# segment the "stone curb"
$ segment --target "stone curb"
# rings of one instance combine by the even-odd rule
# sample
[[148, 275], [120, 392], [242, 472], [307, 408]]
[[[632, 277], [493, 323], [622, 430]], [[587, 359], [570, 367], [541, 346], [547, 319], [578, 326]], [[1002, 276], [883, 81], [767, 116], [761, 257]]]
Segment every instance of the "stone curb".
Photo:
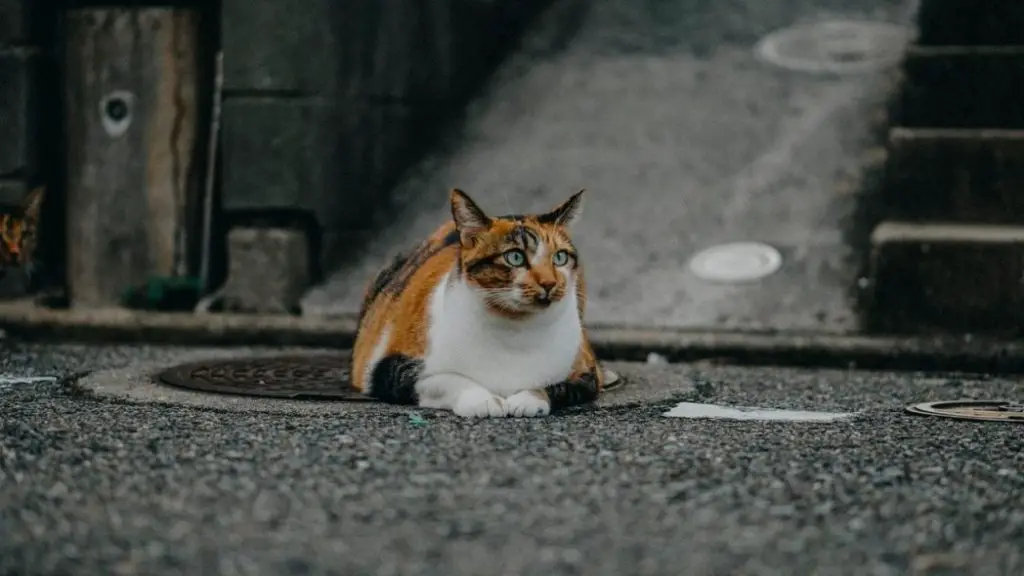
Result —
[[983, 332], [989, 334], [1017, 335], [1024, 324], [1024, 300], [1020, 288], [1024, 265], [1020, 256], [1024, 245], [1024, 226], [1013, 226], [982, 224], [923, 223], [885, 221], [876, 226], [871, 238], [871, 276], [873, 280], [873, 321], [881, 329], [904, 332], [923, 331]]

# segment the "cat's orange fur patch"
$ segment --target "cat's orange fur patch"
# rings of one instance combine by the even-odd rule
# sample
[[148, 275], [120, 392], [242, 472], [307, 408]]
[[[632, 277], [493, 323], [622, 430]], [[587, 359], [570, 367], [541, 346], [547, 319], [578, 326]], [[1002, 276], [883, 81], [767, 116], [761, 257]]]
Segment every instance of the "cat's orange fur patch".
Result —
[[[459, 249], [454, 245], [445, 245], [445, 239], [455, 228], [453, 223], [447, 223], [440, 227], [410, 255], [406, 265], [397, 271], [390, 284], [376, 294], [367, 293], [364, 298], [372, 300], [372, 304], [365, 311], [359, 327], [361, 338], [357, 339], [353, 352], [352, 384], [359, 390], [366, 388], [363, 369], [387, 328], [388, 341], [384, 349], [384, 355], [398, 353], [416, 357], [422, 356], [426, 349], [427, 328], [429, 300], [434, 288], [455, 264]], [[372, 290], [372, 284], [367, 290]]]

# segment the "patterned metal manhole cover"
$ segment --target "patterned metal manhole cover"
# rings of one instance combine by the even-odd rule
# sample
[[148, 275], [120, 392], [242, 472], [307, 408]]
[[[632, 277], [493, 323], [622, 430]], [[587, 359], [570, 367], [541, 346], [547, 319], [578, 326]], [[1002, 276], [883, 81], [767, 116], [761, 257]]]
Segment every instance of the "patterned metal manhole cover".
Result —
[[[298, 355], [220, 360], [216, 359], [187, 363], [164, 370], [155, 376], [159, 381], [172, 386], [199, 391], [226, 394], [294, 399], [336, 400], [345, 401], [377, 401], [371, 397], [363, 395], [349, 386], [349, 358], [342, 355], [319, 354], [315, 355]], [[608, 379], [605, 392], [621, 387], [626, 381], [612, 371], [607, 371]]]
[[904, 47], [910, 38], [910, 32], [903, 26], [883, 22], [848, 20], [832, 20], [795, 26], [773, 32], [761, 40], [755, 48], [756, 55], [764, 61], [791, 70], [813, 73], [850, 74], [866, 72], [885, 68], [899, 63], [903, 55]]
[[199, 391], [226, 394], [296, 399], [340, 400], [347, 401], [375, 401], [371, 397], [363, 395], [349, 386], [349, 358], [342, 355], [321, 354], [317, 355], [298, 355], [199, 361], [176, 366], [159, 373], [156, 377], [165, 384]]
[[1024, 405], [1015, 402], [990, 400], [986, 401], [959, 400], [921, 403], [908, 406], [905, 410], [912, 414], [970, 420], [994, 421], [1024, 423]]
[[772, 274], [780, 268], [782, 259], [778, 251], [770, 245], [757, 242], [736, 242], [711, 247], [696, 254], [690, 261], [690, 269], [699, 278], [713, 282], [736, 283], [753, 281]]

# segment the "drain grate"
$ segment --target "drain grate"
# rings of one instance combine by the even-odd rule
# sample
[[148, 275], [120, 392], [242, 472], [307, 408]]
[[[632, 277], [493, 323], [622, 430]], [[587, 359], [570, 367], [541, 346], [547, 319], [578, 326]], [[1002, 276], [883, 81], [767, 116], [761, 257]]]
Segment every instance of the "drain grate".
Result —
[[1024, 423], [1024, 404], [1007, 401], [979, 401], [961, 400], [959, 401], [945, 401], [914, 404], [907, 407], [906, 411], [912, 414], [969, 420], [994, 421]]
[[198, 391], [238, 395], [298, 399], [357, 401], [376, 401], [352, 388], [349, 383], [349, 358], [340, 355], [318, 354], [200, 361], [180, 365], [167, 369], [157, 375], [158, 380], [169, 385]]
[[[350, 360], [346, 356], [325, 354], [232, 359], [213, 359], [182, 364], [165, 370], [156, 375], [157, 380], [171, 386], [198, 391], [225, 394], [290, 399], [299, 399], [372, 402], [377, 399], [361, 394], [349, 385]], [[604, 391], [616, 389], [624, 385], [624, 378], [608, 370], [609, 381]]]

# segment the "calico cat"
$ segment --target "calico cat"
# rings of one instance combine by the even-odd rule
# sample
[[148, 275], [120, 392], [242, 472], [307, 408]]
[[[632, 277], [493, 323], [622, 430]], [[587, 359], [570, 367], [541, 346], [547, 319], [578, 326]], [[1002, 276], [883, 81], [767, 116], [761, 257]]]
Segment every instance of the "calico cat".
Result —
[[538, 417], [559, 409], [594, 401], [604, 385], [604, 375], [584, 330], [585, 287], [582, 267], [568, 230], [581, 214], [583, 190], [546, 214], [488, 217], [466, 193], [454, 188], [450, 193], [451, 218], [409, 254], [399, 255], [379, 272], [365, 291], [353, 353], [352, 382], [359, 391], [387, 402], [450, 410], [464, 417]]
[[8, 213], [0, 213], [0, 278], [7, 271], [14, 268], [21, 268], [27, 272], [31, 272], [34, 264], [33, 256], [37, 245], [37, 232], [44, 192], [40, 186], [27, 195], [20, 207]]

